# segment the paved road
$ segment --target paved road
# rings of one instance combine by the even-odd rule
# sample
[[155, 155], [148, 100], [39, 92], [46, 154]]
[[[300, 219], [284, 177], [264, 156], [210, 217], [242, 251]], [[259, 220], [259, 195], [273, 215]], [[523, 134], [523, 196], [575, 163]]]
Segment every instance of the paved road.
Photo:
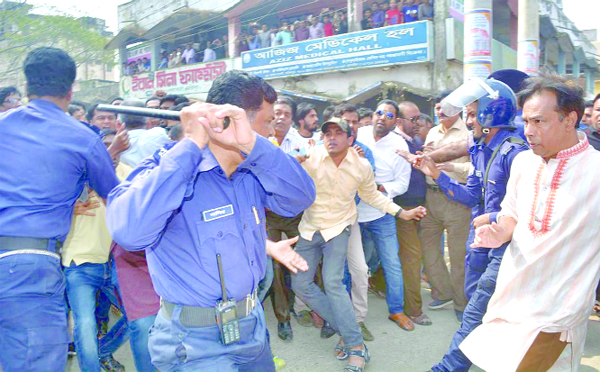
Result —
[[[375, 341], [367, 343], [372, 357], [366, 371], [377, 372], [423, 372], [428, 370], [444, 353], [458, 324], [451, 309], [431, 311], [425, 310], [433, 321], [433, 325], [428, 327], [419, 326], [412, 332], [405, 332], [387, 319], [387, 309], [385, 301], [371, 295], [369, 295], [369, 314], [366, 324], [375, 337]], [[277, 338], [277, 324], [269, 299], [265, 304], [265, 308], [273, 353], [286, 361], [287, 365], [282, 371], [287, 372], [318, 372], [341, 371], [346, 362], [336, 360], [333, 355], [333, 349], [338, 340], [336, 336], [325, 340], [320, 338], [318, 329], [311, 327], [301, 327], [293, 320], [294, 339], [288, 343]], [[580, 372], [600, 372], [600, 322], [597, 317], [591, 317], [585, 351]], [[116, 359], [123, 363], [128, 371], [135, 371], [129, 346], [125, 345], [115, 355]], [[70, 360], [68, 371], [79, 371], [76, 358]], [[423, 298], [426, 303], [430, 297], [428, 292], [423, 291]], [[471, 371], [481, 371], [477, 367]]]

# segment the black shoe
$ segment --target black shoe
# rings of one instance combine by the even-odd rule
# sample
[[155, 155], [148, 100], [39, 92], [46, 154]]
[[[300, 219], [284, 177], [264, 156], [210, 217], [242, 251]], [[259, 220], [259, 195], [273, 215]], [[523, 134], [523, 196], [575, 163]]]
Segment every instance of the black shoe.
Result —
[[285, 341], [289, 341], [293, 339], [293, 333], [292, 328], [290, 322], [285, 322], [287, 323], [279, 323], [278, 326], [278, 337]]
[[326, 339], [332, 337], [336, 332], [330, 325], [328, 322], [325, 322], [323, 327], [321, 329], [320, 337], [324, 339]]

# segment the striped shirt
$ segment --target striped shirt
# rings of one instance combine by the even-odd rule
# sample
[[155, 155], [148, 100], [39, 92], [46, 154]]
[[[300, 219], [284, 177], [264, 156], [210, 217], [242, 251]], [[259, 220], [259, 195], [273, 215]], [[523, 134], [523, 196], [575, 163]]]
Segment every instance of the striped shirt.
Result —
[[561, 333], [561, 340], [572, 343], [571, 365], [574, 372], [578, 368], [586, 337], [588, 316], [594, 301], [595, 289], [599, 279], [600, 251], [597, 222], [600, 218], [600, 153], [590, 146], [585, 135], [579, 134], [579, 143], [572, 148], [559, 152], [556, 158], [546, 162], [531, 151], [523, 152], [516, 157], [512, 167], [506, 195], [499, 216], [509, 216], [517, 221], [512, 240], [505, 253], [498, 275], [496, 290], [490, 301], [483, 322], [461, 343], [460, 348], [473, 363], [489, 372], [515, 371], [539, 332]]

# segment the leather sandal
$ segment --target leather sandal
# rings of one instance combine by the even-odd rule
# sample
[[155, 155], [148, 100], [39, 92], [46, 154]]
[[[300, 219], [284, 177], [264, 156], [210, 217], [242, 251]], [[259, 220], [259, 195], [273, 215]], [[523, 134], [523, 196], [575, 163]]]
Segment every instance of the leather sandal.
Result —
[[398, 325], [401, 328], [407, 331], [413, 331], [415, 327], [414, 324], [411, 320], [405, 313], [401, 312], [402, 313], [398, 313], [389, 315], [388, 319], [392, 321]]
[[370, 355], [367, 347], [363, 342], [363, 349], [361, 350], [348, 349], [348, 357], [353, 356], [363, 358], [364, 362], [365, 362], [363, 367], [347, 364], [349, 365], [346, 365], [343, 371], [346, 372], [363, 372], [366, 366], [366, 365], [370, 360]]
[[433, 325], [431, 320], [425, 313], [421, 313], [420, 315], [415, 317], [411, 316], [409, 316], [410, 318], [413, 322], [414, 323], [425, 326]]
[[343, 346], [339, 343], [335, 346], [334, 350], [334, 354], [337, 360], [345, 360], [349, 358], [348, 350], [346, 346]]

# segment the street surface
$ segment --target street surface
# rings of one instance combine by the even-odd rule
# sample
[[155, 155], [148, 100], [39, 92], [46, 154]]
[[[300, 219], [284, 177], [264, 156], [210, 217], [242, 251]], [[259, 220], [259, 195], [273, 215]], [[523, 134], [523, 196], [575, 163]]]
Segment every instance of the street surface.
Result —
[[[425, 308], [425, 312], [433, 320], [433, 325], [426, 327], [416, 325], [414, 332], [406, 332], [387, 319], [388, 313], [385, 301], [369, 294], [369, 313], [366, 324], [375, 337], [374, 341], [367, 343], [372, 358], [365, 371], [375, 372], [425, 372], [443, 356], [458, 325], [454, 315], [454, 311], [450, 308], [432, 311]], [[313, 327], [302, 327], [292, 318], [294, 338], [290, 343], [280, 340], [277, 335], [277, 321], [273, 313], [270, 299], [266, 299], [265, 308], [273, 353], [283, 359], [287, 365], [282, 371], [289, 372], [318, 372], [341, 371], [346, 362], [337, 360], [333, 355], [333, 349], [339, 339], [336, 335], [329, 339], [320, 339], [320, 330]], [[586, 346], [580, 372], [600, 372], [600, 322], [596, 316], [590, 317]], [[126, 366], [127, 371], [136, 371], [128, 343], [115, 353], [115, 358]], [[68, 371], [79, 371], [76, 359], [70, 358]], [[423, 289], [422, 293], [424, 303], [429, 303], [430, 293]], [[569, 371], [569, 368], [556, 368], [552, 371]], [[477, 368], [472, 368], [471, 371], [482, 371]]]

